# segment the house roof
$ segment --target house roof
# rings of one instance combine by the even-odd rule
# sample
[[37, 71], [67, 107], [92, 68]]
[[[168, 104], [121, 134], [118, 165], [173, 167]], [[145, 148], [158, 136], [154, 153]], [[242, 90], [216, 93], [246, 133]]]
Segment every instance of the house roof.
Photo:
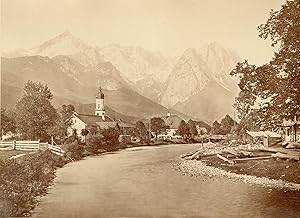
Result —
[[116, 125], [116, 122], [112, 121], [114, 122], [96, 122], [97, 125], [102, 129], [112, 128], [116, 127], [117, 123]]
[[104, 116], [105, 119], [103, 121], [102, 116], [93, 115], [85, 114], [73, 114], [76, 116], [86, 124], [90, 124], [91, 125], [103, 122], [113, 122], [113, 120], [107, 116]]
[[118, 123], [118, 125], [120, 126], [118, 127], [125, 128], [133, 128], [136, 126], [134, 125], [129, 123], [121, 120], [120, 120], [116, 122]]
[[168, 128], [174, 129], [178, 129], [180, 123], [182, 119], [183, 118], [181, 118], [177, 115], [172, 115], [168, 116], [164, 116], [160, 117], [166, 122], [164, 123], [170, 127]]
[[275, 138], [279, 138], [282, 136], [279, 134], [274, 132], [268, 131], [257, 131], [255, 132], [247, 131], [247, 135], [248, 134], [253, 137], [268, 137]]

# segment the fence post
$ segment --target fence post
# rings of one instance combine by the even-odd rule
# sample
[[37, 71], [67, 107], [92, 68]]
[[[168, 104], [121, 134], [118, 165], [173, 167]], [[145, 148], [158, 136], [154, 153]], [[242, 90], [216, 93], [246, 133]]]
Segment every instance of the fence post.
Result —
[[40, 140], [38, 140], [38, 150], [40, 150]]
[[13, 150], [16, 150], [16, 140], [13, 140], [13, 147], [12, 145]]

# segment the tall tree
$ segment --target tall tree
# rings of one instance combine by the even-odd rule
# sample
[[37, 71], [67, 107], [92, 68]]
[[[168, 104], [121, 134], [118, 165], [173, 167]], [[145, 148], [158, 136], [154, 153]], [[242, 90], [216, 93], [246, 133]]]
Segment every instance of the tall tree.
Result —
[[160, 133], [165, 131], [167, 127], [163, 119], [159, 117], [153, 117], [152, 119], [151, 117], [150, 124], [150, 128], [152, 132], [155, 132], [156, 138], [157, 140], [157, 135]]
[[31, 82], [33, 81], [28, 81], [24, 87], [24, 95], [16, 105], [16, 119], [17, 129], [19, 133], [21, 133], [22, 137], [26, 139], [36, 140], [38, 139], [43, 140], [47, 140], [49, 136], [48, 134], [48, 130], [53, 127], [58, 117], [58, 115], [55, 109], [51, 103], [53, 96], [50, 90], [46, 84]]
[[185, 140], [189, 139], [191, 135], [189, 127], [187, 123], [183, 120], [181, 120], [179, 125], [178, 127], [177, 134], [178, 134], [184, 138]]
[[214, 121], [214, 122], [211, 129], [211, 134], [213, 134], [217, 135], [222, 133], [221, 126], [221, 125], [218, 121]]
[[70, 105], [62, 105], [62, 107], [59, 115], [57, 120], [56, 121], [54, 126], [48, 130], [48, 134], [52, 136], [54, 136], [55, 139], [59, 141], [59, 143], [63, 143], [68, 136], [69, 136], [68, 129], [72, 125], [72, 121], [71, 118], [75, 110], [75, 108], [74, 106], [69, 104]]
[[143, 142], [150, 140], [148, 139], [149, 137], [148, 132], [146, 127], [144, 123], [141, 121], [137, 121], [136, 124], [136, 130], [137, 136], [139, 136], [140, 137], [142, 141], [145, 141]]
[[228, 134], [230, 133], [232, 128], [234, 125], [234, 120], [227, 114], [221, 121], [221, 125], [220, 127], [223, 134]]
[[198, 133], [195, 123], [196, 122], [190, 119], [187, 124], [188, 126], [189, 131], [192, 138], [193, 138], [198, 135]]
[[270, 62], [260, 66], [251, 65], [246, 61], [239, 63], [230, 75], [236, 75], [241, 78], [239, 86], [242, 92], [236, 100], [236, 104], [240, 118], [245, 117], [251, 113], [254, 105], [258, 105], [258, 109], [254, 115], [259, 118], [257, 124], [266, 129], [276, 126], [281, 123], [283, 119], [292, 119], [300, 110], [300, 0], [288, 1], [283, 5], [279, 11], [271, 11], [270, 16], [266, 23], [259, 26], [259, 36], [264, 39], [270, 39], [272, 42], [271, 46], [276, 46], [278, 50]]
[[8, 133], [9, 132], [13, 132], [13, 134], [16, 130], [15, 113], [11, 111], [7, 111], [6, 109], [2, 108], [1, 109], [1, 117], [0, 122], [1, 126], [0, 131], [4, 134]]

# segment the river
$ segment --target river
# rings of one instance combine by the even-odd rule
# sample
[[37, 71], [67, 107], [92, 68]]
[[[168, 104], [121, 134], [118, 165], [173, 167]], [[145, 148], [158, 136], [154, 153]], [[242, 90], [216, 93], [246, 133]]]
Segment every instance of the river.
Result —
[[197, 149], [198, 144], [191, 145], [172, 145], [157, 147], [144, 147], [128, 149], [93, 157], [89, 157], [81, 161], [68, 164], [57, 171], [57, 175], [53, 186], [32, 213], [33, 217], [163, 217], [300, 217], [300, 193], [295, 191], [286, 191], [279, 189], [270, 189], [255, 185], [250, 185], [240, 181], [234, 181], [224, 178], [208, 178], [184, 176], [173, 168], [172, 163], [178, 161], [181, 154]]

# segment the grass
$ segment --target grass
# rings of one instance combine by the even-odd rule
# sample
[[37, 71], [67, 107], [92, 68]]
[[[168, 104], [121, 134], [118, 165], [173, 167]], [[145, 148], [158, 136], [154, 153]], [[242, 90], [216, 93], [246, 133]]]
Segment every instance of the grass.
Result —
[[28, 151], [12, 150], [0, 150], [0, 160], [6, 160], [11, 157], [19, 154], [28, 153], [32, 151]]

